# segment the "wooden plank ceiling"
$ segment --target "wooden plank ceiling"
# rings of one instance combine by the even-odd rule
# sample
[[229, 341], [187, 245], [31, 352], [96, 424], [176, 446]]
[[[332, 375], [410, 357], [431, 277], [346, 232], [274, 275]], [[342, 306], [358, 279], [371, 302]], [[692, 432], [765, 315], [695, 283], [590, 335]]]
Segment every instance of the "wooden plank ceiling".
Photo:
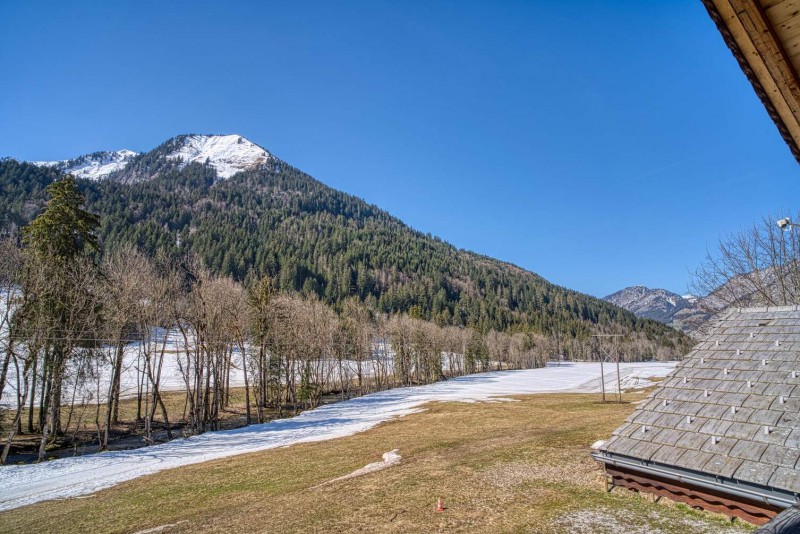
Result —
[[729, 48], [733, 53], [796, 159], [800, 162], [800, 84], [798, 74], [800, 70], [800, 0], [702, 0]]

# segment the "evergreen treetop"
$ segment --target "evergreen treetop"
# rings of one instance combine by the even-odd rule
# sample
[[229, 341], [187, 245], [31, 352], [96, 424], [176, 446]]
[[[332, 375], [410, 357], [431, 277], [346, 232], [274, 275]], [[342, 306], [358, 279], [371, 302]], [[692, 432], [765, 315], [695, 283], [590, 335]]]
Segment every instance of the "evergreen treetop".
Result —
[[99, 217], [83, 208], [85, 197], [79, 190], [73, 175], [67, 175], [51, 184], [45, 189], [50, 198], [43, 212], [24, 229], [24, 242], [36, 253], [42, 255], [51, 255], [53, 259], [59, 262], [69, 261], [88, 252], [98, 250], [98, 238], [96, 231], [100, 223]]

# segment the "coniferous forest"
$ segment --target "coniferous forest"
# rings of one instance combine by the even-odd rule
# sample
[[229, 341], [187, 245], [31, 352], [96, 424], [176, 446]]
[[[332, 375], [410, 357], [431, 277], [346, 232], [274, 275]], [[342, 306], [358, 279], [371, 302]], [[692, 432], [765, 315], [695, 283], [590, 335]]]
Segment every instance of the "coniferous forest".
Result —
[[[414, 230], [382, 210], [355, 197], [330, 188], [278, 159], [268, 169], [250, 170], [218, 182], [213, 168], [193, 163], [182, 168], [160, 156], [169, 149], [171, 141], [137, 158], [123, 171], [100, 182], [78, 181], [88, 210], [101, 216], [100, 239], [106, 253], [128, 243], [149, 256], [163, 250], [177, 256], [193, 253], [215, 274], [227, 275], [244, 282], [252, 278], [270, 277], [278, 290], [316, 296], [338, 310], [347, 298], [354, 296], [379, 313], [412, 313], [440, 325], [462, 326], [480, 331], [528, 332], [556, 337], [565, 341], [586, 338], [600, 329], [616, 329], [648, 339], [652, 358], [658, 346], [682, 353], [689, 343], [685, 337], [655, 321], [640, 318], [607, 302], [551, 284], [537, 275], [507, 263], [459, 249], [435, 237]], [[40, 212], [46, 199], [44, 188], [59, 176], [55, 171], [6, 158], [0, 164], [0, 229], [12, 235]], [[566, 342], [562, 350], [568, 354], [575, 349]]]

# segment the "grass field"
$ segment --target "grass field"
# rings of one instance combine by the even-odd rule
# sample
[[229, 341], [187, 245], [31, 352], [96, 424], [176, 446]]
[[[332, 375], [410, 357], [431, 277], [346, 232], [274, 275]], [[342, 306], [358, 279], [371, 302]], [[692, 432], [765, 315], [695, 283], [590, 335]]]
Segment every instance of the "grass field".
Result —
[[[361, 434], [335, 440], [272, 450], [156, 473], [83, 498], [41, 503], [0, 514], [0, 532], [136, 532], [161, 526], [160, 532], [521, 532], [744, 532], [752, 527], [720, 517], [662, 501], [656, 505], [646, 497], [618, 488], [607, 494], [598, 467], [590, 457], [588, 444], [606, 437], [634, 409], [632, 404], [599, 404], [597, 395], [560, 394], [519, 397], [519, 402], [467, 404], [441, 403], [429, 404], [426, 411], [388, 422]], [[383, 452], [398, 448], [403, 462], [388, 469], [348, 480], [319, 485], [381, 459]], [[435, 512], [438, 496], [444, 498], [445, 512]]]

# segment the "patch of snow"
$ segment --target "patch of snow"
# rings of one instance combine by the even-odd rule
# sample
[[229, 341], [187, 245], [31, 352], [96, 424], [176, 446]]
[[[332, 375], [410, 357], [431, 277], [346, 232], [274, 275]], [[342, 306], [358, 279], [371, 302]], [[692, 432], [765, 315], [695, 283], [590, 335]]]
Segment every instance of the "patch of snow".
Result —
[[340, 481], [346, 480], [375, 472], [400, 463], [402, 457], [398, 453], [398, 449], [394, 449], [391, 451], [387, 452], [382, 455], [382, 461], [371, 463], [346, 475], [332, 479], [316, 486], [313, 489], [334, 483]]
[[94, 180], [99, 180], [107, 176], [116, 171], [123, 169], [137, 153], [126, 149], [110, 152], [99, 152], [79, 157], [71, 160], [53, 161], [35, 161], [30, 163], [35, 165], [42, 166], [54, 167], [63, 173], [72, 174], [78, 178]]
[[271, 154], [261, 147], [238, 135], [188, 135], [184, 140], [184, 146], [166, 156], [170, 159], [182, 159], [182, 167], [192, 162], [207, 163], [215, 169], [219, 178], [226, 179], [239, 172], [257, 167], [273, 158]]
[[[0, 467], [0, 510], [7, 510], [41, 501], [88, 494], [133, 479], [167, 469], [299, 443], [329, 440], [365, 431], [385, 421], [420, 411], [422, 405], [429, 402], [484, 401], [501, 396], [552, 392], [599, 391], [599, 363], [569, 363], [530, 370], [491, 372], [460, 377], [428, 385], [392, 389], [306, 411], [295, 417], [231, 430], [212, 432], [134, 450], [116, 451], [62, 459], [37, 464]], [[647, 377], [664, 377], [673, 370], [675, 362], [658, 363], [621, 363], [620, 370], [622, 377], [637, 376], [641, 382]]]
[[606, 442], [606, 440], [597, 440], [599, 441], [595, 441], [591, 446], [591, 449], [594, 450], [599, 450]]

